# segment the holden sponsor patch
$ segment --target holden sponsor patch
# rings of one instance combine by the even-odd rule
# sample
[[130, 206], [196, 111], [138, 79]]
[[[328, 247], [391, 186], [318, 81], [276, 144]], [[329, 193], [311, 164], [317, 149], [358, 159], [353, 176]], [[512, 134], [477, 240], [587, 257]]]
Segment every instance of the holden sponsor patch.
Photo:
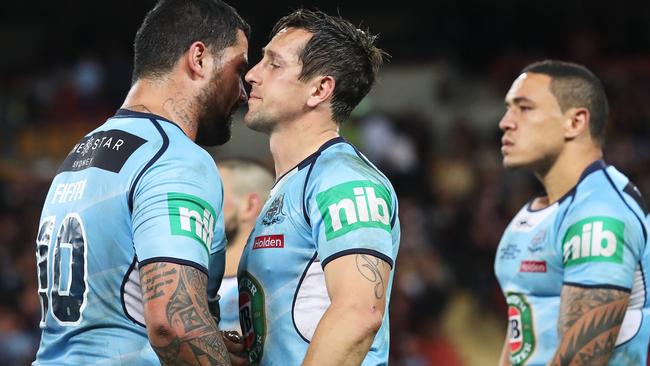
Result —
[[520, 272], [526, 272], [543, 273], [547, 272], [547, 266], [546, 261], [527, 260], [523, 260], [520, 265]]
[[267, 235], [255, 237], [252, 250], [261, 249], [280, 248], [284, 248], [284, 237], [283, 233], [278, 235]]

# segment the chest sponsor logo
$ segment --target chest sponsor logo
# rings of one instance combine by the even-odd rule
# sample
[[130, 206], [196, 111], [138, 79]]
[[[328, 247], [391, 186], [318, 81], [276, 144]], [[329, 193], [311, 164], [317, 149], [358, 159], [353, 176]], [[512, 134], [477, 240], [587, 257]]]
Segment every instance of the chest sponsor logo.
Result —
[[622, 221], [612, 218], [599, 216], [597, 217], [592, 217], [579, 221], [568, 228], [563, 240], [563, 261], [566, 267], [587, 262], [604, 262], [623, 263], [624, 225]]
[[209, 255], [210, 249], [214, 234], [216, 214], [214, 210], [209, 203], [195, 196], [182, 193], [170, 192], [168, 195], [168, 206], [171, 234], [189, 237], [195, 240], [204, 246]]
[[262, 220], [262, 224], [265, 226], [269, 226], [275, 224], [283, 222], [285, 218], [285, 215], [283, 211], [284, 193], [282, 193], [272, 201]]
[[359, 228], [378, 228], [390, 232], [390, 215], [392, 211], [390, 194], [386, 188], [370, 181], [352, 181], [335, 186], [317, 194], [316, 201], [324, 221], [327, 240], [331, 240]]
[[276, 248], [284, 248], [284, 235], [280, 234], [278, 235], [268, 235], [255, 237], [253, 244], [253, 250], [259, 249]]
[[524, 272], [543, 273], [547, 272], [547, 265], [546, 261], [525, 260], [521, 262], [520, 267], [520, 272]]
[[514, 366], [523, 365], [530, 357], [535, 349], [535, 336], [533, 326], [533, 317], [532, 310], [524, 295], [511, 293], [507, 295], [509, 327], [509, 355], [510, 363]]
[[240, 274], [238, 279], [239, 299], [239, 313], [244, 345], [249, 358], [249, 363], [254, 366], [259, 364], [263, 354], [266, 331], [265, 306], [265, 301], [263, 288], [257, 280], [249, 273], [245, 271]]
[[136, 149], [147, 141], [140, 137], [121, 130], [109, 130], [107, 131], [100, 131], [83, 138], [75, 145], [59, 168], [58, 173], [69, 171], [79, 171], [87, 168], [94, 167], [111, 172], [118, 173], [128, 159]]

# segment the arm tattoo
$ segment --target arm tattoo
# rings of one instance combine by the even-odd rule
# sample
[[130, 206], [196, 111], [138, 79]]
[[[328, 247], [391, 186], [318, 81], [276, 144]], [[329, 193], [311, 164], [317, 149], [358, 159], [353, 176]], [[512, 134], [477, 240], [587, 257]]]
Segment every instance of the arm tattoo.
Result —
[[572, 286], [564, 285], [561, 296], [560, 314], [558, 324], [558, 331], [561, 338], [560, 344], [551, 363], [552, 366], [579, 365], [606, 365], [613, 350], [629, 301], [629, 294], [623, 291], [611, 289], [589, 289]]
[[166, 270], [167, 263], [161, 262], [151, 264], [143, 274], [143, 278], [147, 278], [146, 279], [142, 286], [143, 290], [143, 298], [145, 302], [164, 296], [164, 292], [163, 287], [173, 282], [173, 278], [177, 273], [176, 269]]
[[358, 272], [366, 279], [375, 285], [374, 290], [374, 294], [377, 299], [381, 299], [384, 295], [384, 287], [385, 281], [382, 277], [379, 267], [381, 264], [385, 265], [384, 261], [373, 256], [362, 254], [356, 254], [356, 264]]
[[174, 329], [177, 335], [165, 346], [152, 346], [160, 359], [162, 365], [229, 365], [229, 355], [217, 326], [209, 311], [207, 303], [207, 276], [200, 271], [190, 266], [179, 266], [178, 269], [165, 270], [166, 263], [156, 263], [142, 275], [146, 278], [143, 288], [145, 301], [165, 295], [163, 291], [155, 287], [161, 283], [166, 284], [176, 282], [174, 290], [166, 305], [166, 316], [169, 327]]

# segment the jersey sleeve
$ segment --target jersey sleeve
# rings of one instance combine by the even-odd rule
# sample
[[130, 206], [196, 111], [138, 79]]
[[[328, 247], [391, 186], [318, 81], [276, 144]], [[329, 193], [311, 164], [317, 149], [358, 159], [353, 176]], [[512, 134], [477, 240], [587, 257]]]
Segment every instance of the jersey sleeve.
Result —
[[643, 228], [644, 223], [617, 197], [607, 201], [607, 196], [592, 198], [575, 207], [566, 217], [560, 229], [558, 237], [564, 266], [564, 283], [588, 287], [600, 287], [607, 286], [628, 290], [632, 287], [634, 273], [637, 268], [645, 243]]
[[213, 276], [216, 268], [211, 268], [220, 262], [223, 268], [223, 257], [225, 249], [225, 240], [222, 210], [223, 198], [223, 191], [220, 177], [215, 164], [209, 156], [182, 156], [178, 154], [163, 159], [153, 164], [142, 176], [141, 180], [136, 185], [133, 197], [132, 225], [135, 250], [140, 264], [157, 261], [166, 261], [191, 265], [200, 269]]
[[312, 230], [312, 239], [316, 244], [319, 258], [323, 267], [332, 260], [345, 255], [358, 253], [372, 255], [385, 261], [392, 266], [395, 259], [393, 244], [393, 228], [395, 224], [397, 212], [397, 200], [392, 188], [385, 178], [361, 161], [353, 165], [349, 163], [329, 161], [323, 163], [319, 170], [314, 172], [307, 184], [306, 191], [307, 209]]

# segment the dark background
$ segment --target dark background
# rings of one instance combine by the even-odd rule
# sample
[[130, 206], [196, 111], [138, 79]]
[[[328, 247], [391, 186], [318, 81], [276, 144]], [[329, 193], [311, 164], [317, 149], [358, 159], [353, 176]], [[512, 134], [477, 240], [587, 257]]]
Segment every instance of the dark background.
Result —
[[[402, 239], [391, 303], [391, 360], [393, 365], [495, 365], [505, 335], [505, 305], [491, 267], [500, 235], [514, 213], [540, 188], [529, 173], [504, 171], [500, 165], [498, 119], [503, 110], [503, 96], [520, 69], [532, 60], [559, 58], [585, 64], [603, 80], [610, 100], [611, 114], [605, 158], [633, 179], [646, 196], [650, 191], [650, 1], [487, 1], [469, 0], [425, 2], [407, 0], [396, 2], [356, 1], [343, 2], [251, 1], [232, 3], [253, 28], [248, 59], [255, 64], [276, 20], [302, 5], [341, 15], [379, 35], [378, 45], [392, 55], [368, 101], [344, 124], [342, 132], [389, 175], [399, 195]], [[153, 1], [44, 1], [28, 2], [0, 1], [0, 252], [0, 365], [26, 365], [33, 359], [40, 335], [34, 248], [39, 215], [53, 173], [73, 143], [119, 108], [130, 84], [133, 35]], [[216, 156], [227, 154], [246, 154], [270, 163], [265, 138], [245, 131], [240, 126], [235, 128], [233, 141], [224, 148], [209, 150]], [[412, 95], [419, 101], [390, 103], [390, 96]]]

